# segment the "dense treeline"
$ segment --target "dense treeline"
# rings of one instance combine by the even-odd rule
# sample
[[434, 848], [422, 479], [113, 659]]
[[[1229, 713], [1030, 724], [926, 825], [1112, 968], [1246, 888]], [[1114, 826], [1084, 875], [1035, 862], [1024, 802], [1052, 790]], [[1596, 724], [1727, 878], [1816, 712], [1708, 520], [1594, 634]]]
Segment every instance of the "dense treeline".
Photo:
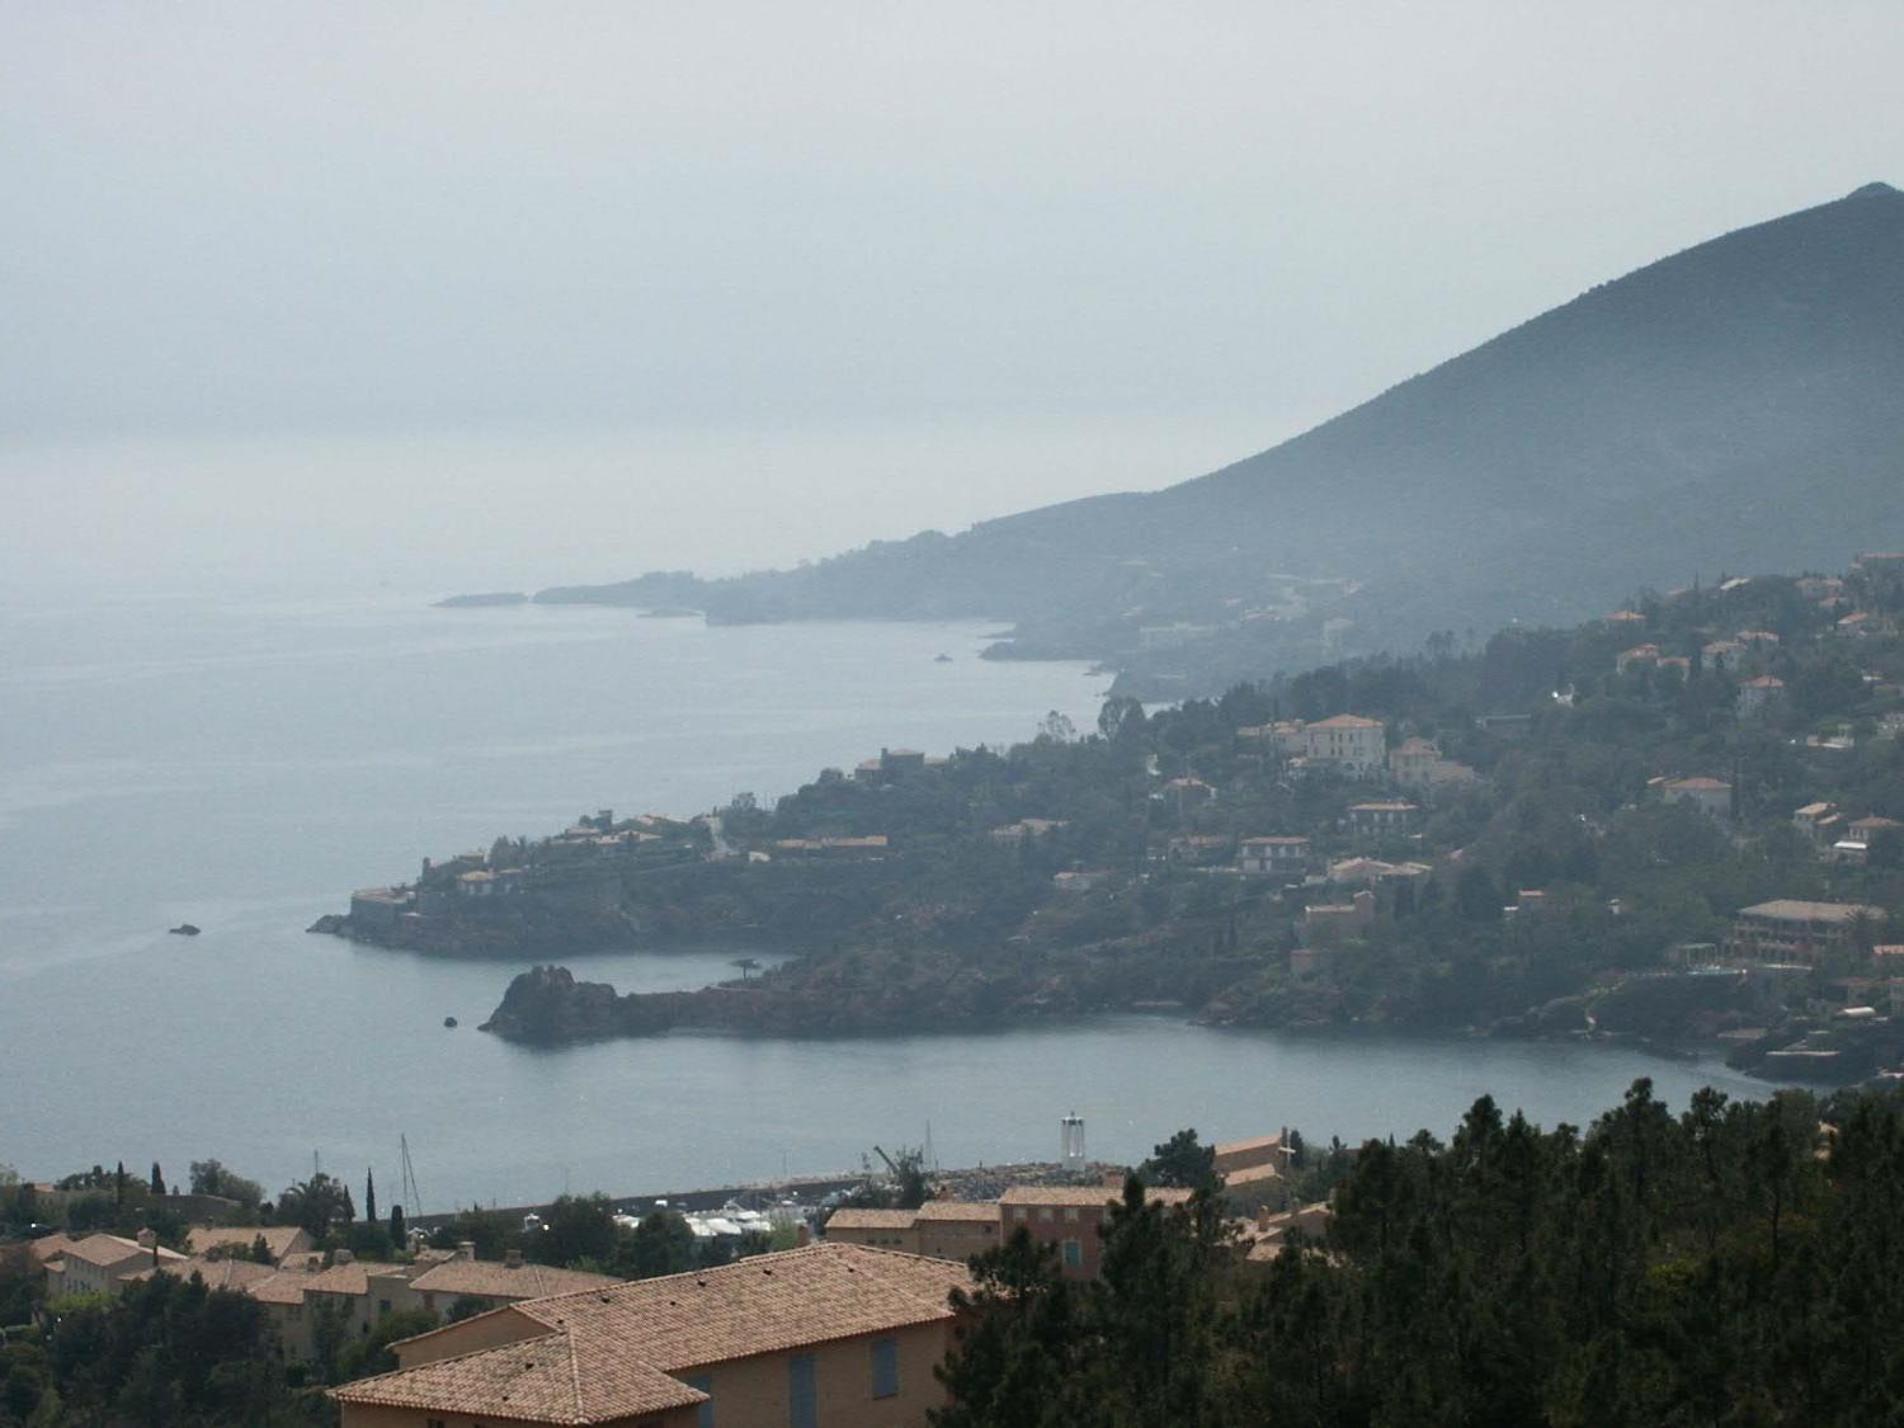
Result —
[[76, 1428], [80, 1425], [164, 1425], [168, 1428], [221, 1428], [227, 1425], [285, 1428], [335, 1424], [335, 1409], [316, 1388], [297, 1386], [281, 1360], [276, 1337], [259, 1304], [236, 1292], [208, 1290], [202, 1280], [161, 1275], [128, 1286], [117, 1295], [70, 1302], [52, 1317], [45, 1334], [16, 1339], [0, 1349], [0, 1425], [10, 1428]]
[[1266, 1269], [1242, 1264], [1207, 1208], [1170, 1212], [1146, 1207], [1135, 1185], [1107, 1223], [1102, 1284], [1071, 1285], [1024, 1239], [982, 1259], [975, 1322], [943, 1373], [961, 1401], [937, 1417], [942, 1428], [1033, 1428], [1085, 1422], [1110, 1425], [1588, 1425], [1889, 1423], [1904, 1413], [1904, 1101], [1895, 1095], [1845, 1095], [1824, 1105], [1803, 1092], [1745, 1104], [1708, 1089], [1675, 1117], [1643, 1080], [1584, 1133], [1565, 1125], [1544, 1131], [1482, 1098], [1445, 1144], [1424, 1131], [1406, 1143], [1372, 1141], [1340, 1160], [1334, 1218], [1323, 1241], [1290, 1243]]

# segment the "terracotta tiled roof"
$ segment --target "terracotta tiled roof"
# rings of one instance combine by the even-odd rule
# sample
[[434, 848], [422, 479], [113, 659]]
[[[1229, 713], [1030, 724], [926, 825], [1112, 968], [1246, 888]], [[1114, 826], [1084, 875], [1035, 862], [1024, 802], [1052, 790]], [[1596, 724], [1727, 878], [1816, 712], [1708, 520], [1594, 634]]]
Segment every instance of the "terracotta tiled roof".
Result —
[[305, 1232], [297, 1225], [258, 1227], [193, 1227], [188, 1233], [188, 1246], [194, 1255], [204, 1256], [215, 1249], [233, 1249], [247, 1253], [259, 1237], [263, 1238], [273, 1262], [281, 1260], [293, 1247]]
[[419, 1292], [521, 1300], [618, 1285], [622, 1282], [609, 1276], [525, 1262], [513, 1266], [501, 1261], [453, 1259], [430, 1268], [411, 1281], [411, 1287]]
[[916, 1213], [919, 1221], [997, 1222], [999, 1215], [998, 1204], [994, 1201], [927, 1200]]
[[28, 1242], [28, 1252], [37, 1263], [44, 1265], [56, 1258], [63, 1256], [68, 1249], [78, 1241], [63, 1232], [59, 1232]]
[[1345, 713], [1320, 720], [1304, 726], [1308, 729], [1373, 729], [1383, 727], [1381, 721]]
[[1260, 1182], [1281, 1179], [1281, 1173], [1273, 1163], [1240, 1166], [1222, 1173], [1222, 1178], [1226, 1186], [1233, 1189]]
[[210, 1289], [223, 1289], [249, 1293], [254, 1286], [265, 1280], [278, 1277], [282, 1272], [272, 1266], [235, 1258], [215, 1259], [193, 1258], [177, 1262], [164, 1262], [157, 1271], [185, 1279], [197, 1274]]
[[1220, 1159], [1234, 1160], [1238, 1157], [1273, 1151], [1281, 1151], [1284, 1139], [1280, 1133], [1269, 1134], [1216, 1144], [1213, 1148], [1216, 1156]]
[[600, 1354], [629, 1353], [669, 1371], [951, 1318], [948, 1297], [954, 1287], [970, 1287], [970, 1274], [962, 1264], [852, 1245], [823, 1243], [792, 1251], [752, 1257], [715, 1270], [619, 1284], [609, 1290], [566, 1295], [517, 1305], [517, 1310], [553, 1327], [565, 1327]]
[[[490, 1323], [503, 1314], [544, 1329], [510, 1345], [446, 1358], [345, 1386], [332, 1395], [344, 1403], [388, 1405], [541, 1423], [597, 1424], [701, 1402], [705, 1396], [669, 1376], [707, 1365], [950, 1319], [949, 1291], [972, 1284], [968, 1270], [956, 1263], [838, 1243], [749, 1258], [720, 1268], [522, 1302], [483, 1318]], [[434, 1338], [451, 1345], [464, 1325], [452, 1325], [407, 1342], [418, 1344]]]
[[300, 1273], [300, 1283], [305, 1291], [361, 1296], [369, 1293], [371, 1277], [408, 1277], [412, 1266], [390, 1263], [353, 1260], [347, 1263], [335, 1264], [316, 1273]]
[[1883, 922], [1886, 916], [1884, 909], [1874, 906], [1788, 899], [1776, 899], [1740, 909], [1740, 917], [1755, 917], [1777, 921], [1834, 924], [1849, 924], [1861, 917], [1874, 922]]
[[[92, 1235], [67, 1246], [65, 1256], [103, 1267], [114, 1266], [134, 1256], [153, 1254], [133, 1240], [101, 1233]], [[187, 1257], [162, 1246], [157, 1249], [157, 1262], [182, 1261]]]
[[[1104, 1206], [1122, 1199], [1122, 1188], [1110, 1186], [1059, 1186], [1015, 1185], [1007, 1189], [999, 1199], [1003, 1205], [1052, 1206]], [[1154, 1187], [1148, 1189], [1147, 1196], [1151, 1202], [1172, 1205], [1183, 1204], [1191, 1198], [1192, 1192], [1186, 1189]]]
[[245, 1292], [252, 1298], [262, 1303], [286, 1305], [299, 1305], [303, 1303], [304, 1285], [309, 1276], [295, 1270], [282, 1269], [269, 1277], [244, 1286]]
[[709, 1396], [634, 1358], [612, 1355], [584, 1360], [576, 1334], [557, 1332], [363, 1380], [333, 1391], [337, 1401], [356, 1405], [401, 1407], [542, 1423], [579, 1425], [604, 1422], [703, 1403]]
[[864, 1208], [848, 1207], [836, 1211], [827, 1222], [828, 1231], [847, 1229], [873, 1230], [910, 1228], [918, 1219], [918, 1211], [909, 1209]]

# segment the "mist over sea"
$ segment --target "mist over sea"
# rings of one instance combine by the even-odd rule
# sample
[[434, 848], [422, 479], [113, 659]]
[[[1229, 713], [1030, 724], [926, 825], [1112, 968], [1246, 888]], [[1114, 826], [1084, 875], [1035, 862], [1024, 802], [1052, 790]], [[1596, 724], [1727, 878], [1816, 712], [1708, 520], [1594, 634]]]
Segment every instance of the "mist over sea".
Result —
[[[539, 1052], [477, 1033], [518, 965], [440, 962], [304, 933], [315, 916], [343, 908], [351, 888], [411, 877], [420, 858], [556, 830], [585, 809], [696, 813], [747, 789], [766, 799], [892, 745], [934, 750], [1026, 739], [1049, 708], [1089, 728], [1107, 682], [1076, 665], [981, 662], [982, 625], [831, 624], [720, 629], [589, 608], [434, 611], [416, 594], [358, 598], [14, 597], [0, 612], [0, 1161], [41, 1179], [100, 1162], [183, 1170], [211, 1155], [276, 1189], [314, 1163], [355, 1180], [369, 1165], [395, 1185], [398, 1136], [410, 1139], [426, 1211], [477, 1201], [524, 1202], [571, 1190], [659, 1191], [855, 1166], [870, 1147], [925, 1140], [946, 1164], [1052, 1156], [1060, 1114], [1084, 1114], [1094, 1155], [1135, 1158], [1179, 1125], [1226, 1137], [1287, 1125], [1346, 1137], [1447, 1127], [1484, 1090], [1544, 1121], [1587, 1118], [1645, 1073], [1676, 1101], [1703, 1082], [1754, 1089], [1723, 1070], [1575, 1046], [1290, 1037], [1200, 1029], [1169, 1018], [1120, 1018], [975, 1036], [796, 1041], [676, 1035]], [[571, 958], [578, 976], [653, 990], [725, 978], [746, 947]], [[165, 933], [182, 920], [204, 928], [195, 940]]]

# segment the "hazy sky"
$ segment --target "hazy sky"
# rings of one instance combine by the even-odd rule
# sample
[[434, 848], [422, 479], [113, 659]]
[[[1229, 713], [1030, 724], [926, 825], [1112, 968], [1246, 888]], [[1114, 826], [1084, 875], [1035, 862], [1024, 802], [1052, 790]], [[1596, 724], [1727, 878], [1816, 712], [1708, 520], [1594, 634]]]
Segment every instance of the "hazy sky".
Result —
[[1904, 14], [1897, 0], [1755, 3], [1084, 4], [350, 3], [109, 4], [0, 0], [0, 582], [297, 577], [444, 588], [613, 577], [656, 565], [727, 569], [797, 558], [1099, 490], [1162, 485], [1250, 453], [1597, 282], [1722, 231], [1904, 174]]

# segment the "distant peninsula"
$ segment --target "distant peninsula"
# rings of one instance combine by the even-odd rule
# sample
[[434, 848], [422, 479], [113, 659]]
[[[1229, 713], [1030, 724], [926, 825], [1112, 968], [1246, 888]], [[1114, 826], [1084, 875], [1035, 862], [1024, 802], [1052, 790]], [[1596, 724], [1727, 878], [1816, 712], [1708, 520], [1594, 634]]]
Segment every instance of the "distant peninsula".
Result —
[[530, 602], [530, 598], [525, 592], [494, 592], [454, 595], [434, 602], [434, 608], [478, 608], [523, 605]]
[[1904, 303], [1904, 192], [1877, 182], [1838, 200], [1722, 236], [1601, 285], [1296, 437], [1217, 472], [1154, 492], [1104, 495], [984, 522], [957, 534], [928, 531], [792, 569], [705, 580], [680, 571], [539, 592], [538, 602], [694, 607], [716, 624], [821, 618], [994, 619], [1016, 627], [993, 657], [1096, 659], [1121, 671], [1120, 691], [1150, 700], [1219, 693], [1235, 681], [1355, 655], [1414, 648], [1434, 632], [1576, 622], [1667, 570], [1679, 578], [1745, 569], [1829, 568], [1852, 543], [1904, 549]]

